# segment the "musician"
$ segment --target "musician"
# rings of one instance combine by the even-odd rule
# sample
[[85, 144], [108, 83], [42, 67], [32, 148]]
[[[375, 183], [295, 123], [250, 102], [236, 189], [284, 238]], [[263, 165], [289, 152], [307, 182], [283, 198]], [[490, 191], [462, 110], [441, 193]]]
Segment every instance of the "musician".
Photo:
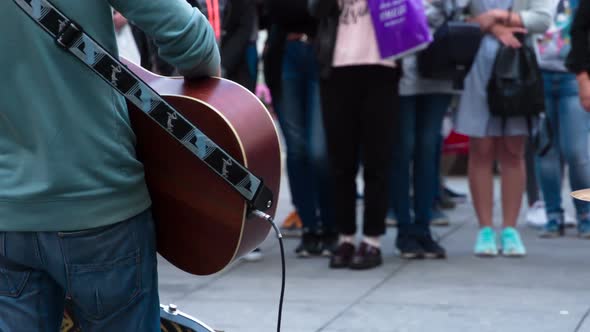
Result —
[[[62, 319], [65, 297], [72, 299], [74, 313], [85, 331], [160, 331], [154, 222], [150, 213], [150, 202], [141, 163], [135, 157], [134, 140], [124, 99], [78, 59], [58, 47], [52, 38], [11, 0], [2, 0], [0, 4], [0, 25], [4, 31], [0, 37], [0, 60], [5, 64], [0, 73], [7, 82], [0, 91], [0, 330], [5, 332], [22, 331], [58, 331]], [[117, 54], [111, 6], [156, 39], [162, 57], [177, 67], [188, 78], [219, 74], [220, 58], [213, 31], [203, 15], [183, 0], [129, 0], [85, 1], [51, 0], [65, 14], [81, 24], [84, 30], [113, 54]], [[46, 13], [40, 6], [46, 0], [18, 1], [39, 13]]]

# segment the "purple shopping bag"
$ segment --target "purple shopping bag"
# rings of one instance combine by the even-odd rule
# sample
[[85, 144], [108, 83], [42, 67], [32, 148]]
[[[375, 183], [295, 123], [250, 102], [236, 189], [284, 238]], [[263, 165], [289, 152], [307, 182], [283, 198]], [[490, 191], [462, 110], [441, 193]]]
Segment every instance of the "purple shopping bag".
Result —
[[385, 59], [397, 59], [411, 53], [416, 52], [427, 47], [432, 40], [432, 36], [429, 30], [424, 8], [421, 0], [367, 0], [369, 5], [377, 41], [379, 46], [381, 57]]

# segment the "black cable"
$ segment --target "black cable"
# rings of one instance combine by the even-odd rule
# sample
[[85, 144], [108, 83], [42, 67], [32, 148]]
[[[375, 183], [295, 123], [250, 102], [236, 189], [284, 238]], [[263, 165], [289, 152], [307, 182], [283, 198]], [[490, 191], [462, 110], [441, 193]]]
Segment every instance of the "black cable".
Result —
[[286, 280], [286, 267], [284, 249], [283, 241], [283, 237], [279, 229], [274, 222], [272, 217], [258, 210], [255, 210], [252, 212], [270, 223], [276, 234], [279, 241], [281, 255], [282, 273], [282, 277], [280, 297], [279, 304], [278, 315], [277, 328], [277, 332], [280, 332], [281, 326], [282, 316], [282, 312], [284, 297], [285, 288]]

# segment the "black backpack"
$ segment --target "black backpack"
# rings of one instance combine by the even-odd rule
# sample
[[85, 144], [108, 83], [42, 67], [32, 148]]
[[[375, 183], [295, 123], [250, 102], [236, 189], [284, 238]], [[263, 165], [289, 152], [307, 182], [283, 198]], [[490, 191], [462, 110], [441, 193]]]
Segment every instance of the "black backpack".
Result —
[[532, 46], [525, 39], [524, 35], [517, 35], [523, 46], [517, 49], [501, 45], [498, 51], [493, 67], [492, 74], [487, 87], [487, 96], [490, 113], [494, 116], [502, 118], [504, 125], [507, 119], [515, 117], [525, 117], [529, 126], [529, 134], [531, 130], [531, 121], [545, 111], [545, 102], [542, 75]]

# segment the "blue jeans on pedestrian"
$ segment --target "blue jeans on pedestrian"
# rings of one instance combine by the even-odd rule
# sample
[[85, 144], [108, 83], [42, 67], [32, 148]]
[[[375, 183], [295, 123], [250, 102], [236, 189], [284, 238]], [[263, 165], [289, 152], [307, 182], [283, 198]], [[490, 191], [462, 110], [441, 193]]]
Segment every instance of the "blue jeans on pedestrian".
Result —
[[299, 41], [288, 41], [285, 47], [282, 72], [282, 91], [278, 116], [285, 140], [287, 151], [287, 168], [293, 203], [298, 212], [304, 227], [311, 231], [322, 231], [333, 232], [333, 206], [331, 202], [333, 196], [330, 192], [329, 166], [319, 94], [319, 68], [313, 48], [311, 44]]
[[148, 210], [123, 222], [98, 228], [68, 232], [0, 232], [0, 254], [14, 266], [4, 266], [0, 262], [0, 331], [7, 332], [32, 331], [59, 331], [63, 316], [65, 298], [71, 299], [74, 315], [84, 331], [160, 331], [155, 231], [152, 213]]
[[258, 74], [258, 67], [259, 59], [256, 42], [254, 41], [250, 41], [247, 47], [246, 52], [246, 59], [248, 67], [248, 71], [252, 81], [257, 82]]
[[[396, 125], [396, 136], [394, 150], [394, 160], [391, 179], [392, 195], [391, 205], [398, 221], [398, 235], [426, 235], [430, 233], [429, 226], [436, 193], [434, 189], [439, 172], [438, 153], [442, 124], [452, 97], [447, 94], [422, 94], [424, 95], [405, 96], [400, 97], [399, 121]], [[411, 178], [413, 186], [414, 197], [412, 205], [410, 193]], [[413, 221], [411, 211], [415, 212]]]
[[[581, 104], [579, 99], [577, 82], [574, 74], [554, 72], [543, 72], [546, 107], [546, 115], [553, 133], [553, 138], [551, 146], [547, 154], [542, 157], [537, 157], [537, 174], [544, 198], [548, 220], [563, 218], [562, 197], [562, 168], [564, 164], [569, 166], [569, 178], [572, 190], [576, 190], [590, 188], [590, 155], [588, 142], [590, 131], [590, 114], [586, 113]], [[590, 212], [590, 203], [573, 199], [578, 218], [583, 217]]]

